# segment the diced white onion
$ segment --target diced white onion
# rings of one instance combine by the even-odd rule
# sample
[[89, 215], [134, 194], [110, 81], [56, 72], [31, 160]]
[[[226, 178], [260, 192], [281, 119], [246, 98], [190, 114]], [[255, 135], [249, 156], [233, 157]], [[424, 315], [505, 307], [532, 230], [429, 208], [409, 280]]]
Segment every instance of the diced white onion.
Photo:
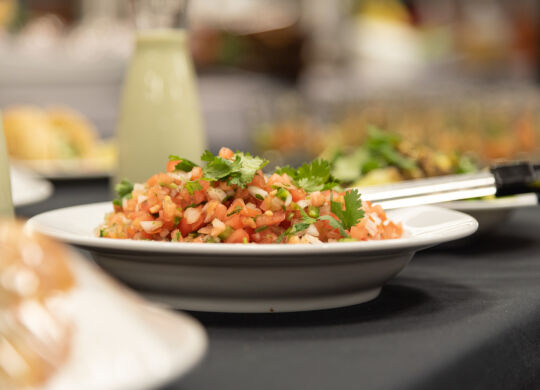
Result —
[[380, 225], [381, 224], [381, 220], [376, 213], [370, 213], [370, 216], [373, 220], [376, 225]]
[[140, 204], [147, 200], [148, 200], [148, 196], [143, 195], [139, 195], [137, 199], [137, 204]]
[[146, 233], [151, 233], [160, 228], [163, 224], [161, 221], [142, 221], [140, 222], [141, 226]]
[[185, 172], [179, 171], [177, 172], [169, 172], [168, 175], [174, 179], [177, 180], [184, 182], [184, 181], [188, 181], [191, 179], [192, 175], [192, 173], [190, 172]]
[[365, 227], [368, 232], [371, 236], [375, 236], [375, 235], [377, 232], [377, 226], [372, 220], [368, 218], [365, 224]]
[[255, 186], [249, 186], [248, 189], [248, 191], [252, 196], [257, 198], [257, 194], [258, 195], [264, 199], [265, 198], [268, 196], [268, 192], [264, 190], [259, 187]]
[[303, 209], [309, 206], [310, 205], [310, 201], [306, 199], [304, 199], [297, 202], [297, 203], [299, 207]]
[[289, 206], [291, 204], [292, 200], [292, 196], [289, 192], [284, 202], [285, 206]]
[[220, 220], [216, 218], [212, 221], [212, 223], [213, 227], [218, 228], [226, 228], [226, 225]]
[[211, 233], [212, 229], [213, 228], [207, 225], [202, 228], [201, 227], [198, 231], [198, 233], [203, 234], [209, 235]]
[[309, 234], [305, 234], [303, 238], [307, 240], [310, 244], [318, 244], [323, 242], [317, 238]]
[[221, 221], [219, 219], [215, 218], [212, 222], [212, 224], [213, 228], [211, 233], [213, 236], [217, 236], [226, 230], [226, 225]]
[[307, 234], [317, 237], [319, 236], [319, 232], [316, 227], [316, 226], [312, 224], [312, 225], [309, 226], [306, 231]]
[[185, 210], [184, 214], [184, 218], [186, 218], [186, 222], [189, 224], [192, 224], [196, 222], [199, 218], [201, 214], [200, 210], [199, 210], [195, 208], [189, 208]]
[[227, 194], [222, 189], [218, 188], [210, 188], [208, 191], [208, 197], [212, 200], [217, 200], [220, 202], [222, 202], [227, 196]]

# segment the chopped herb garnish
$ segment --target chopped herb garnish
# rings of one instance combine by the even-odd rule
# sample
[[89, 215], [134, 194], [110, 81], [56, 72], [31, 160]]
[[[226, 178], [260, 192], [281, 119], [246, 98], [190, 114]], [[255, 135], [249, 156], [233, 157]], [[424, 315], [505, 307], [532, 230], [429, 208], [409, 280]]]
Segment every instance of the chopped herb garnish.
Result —
[[236, 208], [234, 210], [227, 214], [227, 217], [229, 217], [240, 212], [241, 210], [242, 212], [242, 207], [238, 206], [236, 206]]
[[128, 180], [124, 179], [114, 187], [119, 197], [113, 200], [113, 205], [120, 207], [122, 207], [122, 201], [125, 197], [129, 199], [133, 190], [133, 184]]
[[255, 198], [257, 198], [257, 199], [262, 201], [263, 200], [264, 200], [263, 196], [259, 194], [255, 194]]
[[248, 242], [248, 241], [247, 237], [244, 237], [242, 241], [243, 241], [244, 244], [247, 244]]
[[191, 194], [189, 195], [193, 195], [195, 191], [199, 191], [203, 189], [202, 185], [197, 181], [189, 181], [185, 183], [185, 186], [186, 190]]
[[186, 172], [190, 172], [194, 167], [198, 166], [197, 164], [189, 160], [184, 158], [180, 158], [179, 156], [173, 155], [169, 155], [169, 161], [179, 161], [179, 163], [175, 165], [175, 170], [179, 171], [178, 170]]
[[174, 183], [167, 183], [159, 182], [158, 184], [163, 187], [166, 187], [174, 190], [178, 188], [178, 187], [179, 186]]
[[283, 201], [285, 201], [290, 194], [285, 188], [280, 187], [277, 191], [276, 196]]
[[339, 218], [345, 230], [349, 230], [353, 226], [357, 224], [364, 216], [364, 212], [362, 206], [361, 196], [358, 190], [354, 189], [346, 192], [344, 196], [344, 209], [339, 202], [335, 202], [331, 199], [331, 211]]
[[269, 227], [266, 225], [262, 226], [261, 226], [255, 229], [255, 232], [260, 232], [265, 230]]
[[104, 229], [100, 229], [99, 232], [99, 237], [104, 237], [105, 235], [105, 231]]
[[204, 176], [207, 180], [214, 181], [224, 181], [232, 185], [236, 185], [240, 187], [244, 187], [252, 181], [257, 171], [263, 168], [269, 161], [258, 157], [252, 156], [248, 153], [235, 152], [235, 160], [227, 160], [218, 156], [214, 156], [211, 152], [207, 151], [201, 156], [201, 160], [207, 162], [207, 166], [203, 168]]
[[313, 218], [318, 218], [320, 215], [320, 209], [317, 207], [313, 206], [309, 206], [308, 209], [308, 215]]
[[310, 192], [326, 190], [331, 189], [339, 185], [339, 183], [331, 174], [331, 170], [330, 163], [324, 159], [313, 160], [310, 164], [304, 164], [297, 169], [292, 168], [289, 166], [282, 167], [277, 169], [276, 172], [280, 174], [286, 173], [292, 179], [296, 186], [304, 189], [305, 191]]
[[180, 216], [175, 216], [174, 219], [174, 227], [176, 228], [179, 224], [182, 219], [182, 217]]
[[225, 241], [234, 231], [234, 230], [231, 226], [227, 226], [225, 230], [220, 234], [218, 236], [221, 240]]

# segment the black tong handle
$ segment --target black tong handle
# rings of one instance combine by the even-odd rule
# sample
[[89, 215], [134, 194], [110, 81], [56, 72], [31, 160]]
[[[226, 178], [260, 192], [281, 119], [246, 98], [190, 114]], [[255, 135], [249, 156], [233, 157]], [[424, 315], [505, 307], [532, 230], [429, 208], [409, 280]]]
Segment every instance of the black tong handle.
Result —
[[494, 166], [490, 169], [495, 179], [495, 183], [497, 191], [495, 196], [503, 196], [534, 192], [540, 192], [540, 164], [533, 164], [529, 162], [513, 162]]

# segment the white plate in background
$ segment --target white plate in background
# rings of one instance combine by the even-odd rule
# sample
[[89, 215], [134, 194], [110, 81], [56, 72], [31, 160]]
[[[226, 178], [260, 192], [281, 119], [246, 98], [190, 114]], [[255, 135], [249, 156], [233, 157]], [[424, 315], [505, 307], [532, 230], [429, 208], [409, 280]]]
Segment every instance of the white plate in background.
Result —
[[10, 170], [11, 180], [12, 199], [15, 207], [19, 207], [28, 205], [42, 201], [50, 197], [53, 192], [53, 186], [47, 181], [32, 175], [23, 170], [12, 167]]
[[441, 206], [468, 214], [475, 218], [479, 224], [478, 234], [480, 234], [492, 231], [503, 224], [508, 221], [512, 214], [517, 210], [521, 208], [538, 206], [538, 199], [537, 195], [533, 193], [505, 197], [489, 199], [468, 200], [448, 202], [441, 204]]
[[239, 312], [296, 311], [333, 308], [365, 302], [378, 296], [383, 284], [399, 273], [418, 250], [471, 235], [476, 231], [478, 224], [471, 216], [452, 210], [430, 206], [393, 210], [387, 212], [390, 219], [403, 223], [405, 234], [403, 238], [393, 240], [316, 244], [217, 244], [181, 243], [109, 239], [96, 237], [95, 229], [103, 221], [105, 213], [113, 211], [111, 203], [106, 202], [53, 210], [34, 217], [27, 222], [29, 227], [58, 240], [89, 250], [96, 261], [111, 274], [155, 300], [182, 309], [206, 311]]

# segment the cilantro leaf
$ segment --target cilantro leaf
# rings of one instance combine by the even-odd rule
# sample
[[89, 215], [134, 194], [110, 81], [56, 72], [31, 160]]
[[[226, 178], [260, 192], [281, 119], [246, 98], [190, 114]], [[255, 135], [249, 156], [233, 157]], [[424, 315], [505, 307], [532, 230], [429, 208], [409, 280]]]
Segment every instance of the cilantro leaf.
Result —
[[259, 157], [252, 156], [248, 153], [236, 152], [234, 160], [226, 160], [207, 151], [200, 158], [208, 163], [203, 170], [205, 178], [212, 181], [222, 180], [232, 185], [236, 185], [240, 187], [244, 187], [252, 181], [257, 171], [263, 168], [269, 162]]
[[203, 161], [210, 162], [214, 160], [216, 156], [213, 155], [209, 150], [205, 150], [205, 151], [201, 156], [201, 160]]
[[212, 181], [218, 181], [225, 178], [232, 173], [231, 163], [226, 160], [219, 157], [215, 157], [212, 161], [208, 162], [206, 166], [203, 170], [205, 178], [206, 178]]
[[353, 226], [357, 224], [364, 216], [364, 212], [362, 208], [362, 204], [361, 197], [358, 190], [354, 189], [346, 192], [344, 196], [344, 207], [338, 202], [330, 201], [331, 205], [331, 209], [332, 213], [336, 215], [339, 219], [342, 225], [345, 230], [349, 230]]
[[123, 202], [122, 202], [124, 198], [128, 197], [129, 198], [130, 197], [134, 187], [132, 183], [128, 180], [124, 179], [114, 187], [118, 195], [118, 198], [114, 199], [112, 204], [118, 207], [121, 207]]
[[187, 159], [179, 157], [180, 156], [174, 155], [169, 155], [169, 161], [179, 161], [179, 163], [175, 165], [175, 170], [180, 170], [186, 172], [190, 172], [195, 166], [199, 166], [197, 164]]
[[185, 186], [186, 190], [191, 194], [189, 195], [193, 195], [195, 191], [198, 191], [203, 189], [202, 185], [197, 181], [189, 181], [185, 183]]
[[123, 179], [122, 181], [115, 186], [115, 189], [118, 194], [119, 197], [122, 198], [128, 195], [132, 192], [134, 187], [132, 183], [128, 180], [127, 179]]
[[308, 192], [320, 191], [333, 188], [340, 184], [331, 174], [331, 167], [328, 161], [321, 159], [313, 160], [310, 164], [305, 163], [297, 169], [292, 168], [289, 166], [282, 167], [277, 169], [276, 172], [280, 174], [286, 173], [292, 179], [296, 186], [302, 188]]
[[338, 230], [343, 237], [348, 237], [348, 235], [344, 228], [342, 223], [332, 216], [330, 215], [324, 215], [320, 217], [319, 216], [319, 220], [324, 220], [328, 221], [331, 227]]
[[292, 178], [296, 177], [297, 170], [288, 165], [281, 167], [277, 167], [275, 171], [278, 174], [283, 175], [281, 174], [286, 174], [290, 177]]

